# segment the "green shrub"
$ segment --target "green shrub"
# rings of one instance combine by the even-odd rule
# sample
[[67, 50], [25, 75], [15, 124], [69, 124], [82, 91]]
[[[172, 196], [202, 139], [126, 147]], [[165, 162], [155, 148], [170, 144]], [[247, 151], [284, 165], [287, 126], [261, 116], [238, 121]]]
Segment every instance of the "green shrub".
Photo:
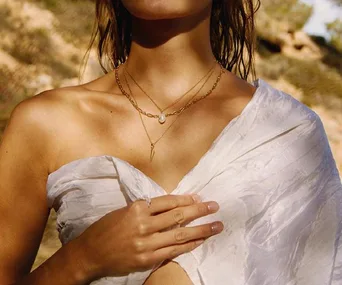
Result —
[[70, 66], [65, 63], [66, 61], [62, 59], [54, 52], [54, 48], [49, 35], [48, 31], [44, 29], [36, 29], [29, 31], [18, 31], [17, 37], [21, 39], [9, 46], [5, 46], [4, 49], [11, 55], [19, 61], [25, 64], [44, 65], [50, 68], [53, 74], [60, 77], [64, 78], [77, 77], [78, 73], [76, 68]]
[[10, 8], [6, 5], [5, 4], [1, 4], [0, 7], [0, 25], [1, 29], [5, 30], [10, 29], [12, 29], [12, 27], [10, 23], [9, 18], [11, 16], [11, 12]]
[[319, 61], [311, 60], [303, 60], [295, 58], [289, 58], [280, 53], [270, 56], [257, 66], [258, 70], [259, 76], [276, 80], [280, 78], [283, 78], [296, 87], [302, 90], [304, 96], [303, 100], [307, 105], [311, 105], [328, 101], [333, 97], [342, 99], [342, 82], [340, 74], [333, 68], [323, 64]]
[[28, 0], [40, 5], [43, 8], [50, 10], [58, 20], [58, 24], [55, 29], [62, 35], [64, 39], [76, 45], [84, 45], [84, 43], [88, 44], [91, 35], [95, 17], [95, 6], [94, 1], [90, 0]]
[[51, 51], [52, 47], [50, 39], [46, 30], [42, 29], [37, 29], [30, 31], [25, 31], [17, 30], [17, 36], [18, 40], [10, 46], [6, 46], [5, 50], [18, 60], [24, 63], [29, 64], [35, 64], [43, 62], [46, 62], [47, 58], [51, 56]]
[[5, 66], [0, 66], [0, 121], [6, 121], [15, 105], [29, 96], [29, 90], [25, 87], [26, 79], [28, 78], [27, 74], [20, 69], [13, 71], [9, 69]]
[[338, 19], [337, 19], [330, 23], [327, 23], [326, 25], [327, 29], [330, 34], [330, 41], [331, 45], [335, 47], [338, 51], [342, 53], [342, 20]]
[[302, 29], [307, 21], [310, 17], [313, 11], [313, 7], [302, 2], [298, 0], [263, 0], [262, 3], [266, 13], [276, 22], [282, 22], [287, 24], [290, 30], [297, 30]]

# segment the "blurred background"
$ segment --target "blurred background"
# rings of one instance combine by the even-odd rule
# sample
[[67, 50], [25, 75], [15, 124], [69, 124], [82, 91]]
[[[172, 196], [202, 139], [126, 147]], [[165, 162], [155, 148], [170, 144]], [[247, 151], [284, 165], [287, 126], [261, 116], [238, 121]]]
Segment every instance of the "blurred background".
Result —
[[[341, 174], [342, 171], [342, 0], [262, 0], [262, 5], [257, 13], [256, 19], [258, 47], [256, 53], [256, 76], [265, 80], [275, 87], [291, 95], [311, 107], [321, 118], [325, 127], [334, 156]], [[94, 0], [0, 0], [0, 138], [12, 110], [19, 102], [44, 90], [86, 82], [100, 76], [102, 72], [96, 58], [96, 52], [91, 52], [83, 77], [79, 82], [81, 62], [88, 46], [94, 22]], [[36, 267], [57, 250], [60, 246], [55, 228], [55, 216], [52, 212], [34, 267]]]

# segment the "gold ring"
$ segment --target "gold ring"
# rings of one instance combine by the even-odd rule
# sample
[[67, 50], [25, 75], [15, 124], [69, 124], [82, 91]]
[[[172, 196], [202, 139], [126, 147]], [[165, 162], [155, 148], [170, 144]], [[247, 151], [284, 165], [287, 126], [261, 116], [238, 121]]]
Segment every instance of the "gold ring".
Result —
[[151, 204], [151, 199], [150, 198], [146, 198], [145, 200], [147, 204], [148, 208], [150, 208]]

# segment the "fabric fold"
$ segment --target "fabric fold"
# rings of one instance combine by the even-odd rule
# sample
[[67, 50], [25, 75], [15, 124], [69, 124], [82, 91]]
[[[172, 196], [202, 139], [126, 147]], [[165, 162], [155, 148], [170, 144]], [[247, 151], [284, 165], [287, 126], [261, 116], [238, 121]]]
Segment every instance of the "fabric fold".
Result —
[[[333, 285], [342, 284], [342, 189], [341, 182], [322, 123], [318, 115], [288, 94], [274, 88], [262, 79], [253, 82], [258, 88], [252, 99], [240, 115], [231, 121], [222, 131], [195, 167], [184, 176], [172, 194], [183, 194], [198, 193], [204, 201], [217, 201], [221, 207], [218, 212], [195, 220], [186, 226], [194, 226], [221, 220], [225, 226], [223, 232], [208, 239], [199, 247], [174, 259], [186, 272], [194, 285]], [[109, 154], [81, 159], [68, 163], [49, 175], [47, 189], [49, 206], [57, 210], [57, 226], [63, 244], [75, 238], [93, 223], [109, 212], [123, 207], [139, 199], [147, 200], [167, 194], [163, 188], [141, 171], [126, 161]], [[91, 283], [96, 285], [115, 284], [141, 285], [150, 274], [149, 270], [120, 277], [106, 277]]]

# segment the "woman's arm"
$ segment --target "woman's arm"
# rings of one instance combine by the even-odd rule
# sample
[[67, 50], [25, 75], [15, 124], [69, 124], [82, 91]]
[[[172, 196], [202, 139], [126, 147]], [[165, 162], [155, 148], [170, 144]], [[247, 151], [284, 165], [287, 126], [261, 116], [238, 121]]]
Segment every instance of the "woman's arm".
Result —
[[[48, 172], [48, 150], [51, 146], [48, 139], [49, 127], [47, 103], [39, 97], [26, 100], [16, 106], [6, 127], [0, 149], [0, 273], [0, 284], [11, 284], [29, 273], [36, 256], [49, 213], [46, 198], [46, 183]], [[78, 252], [71, 245], [59, 251], [45, 264], [36, 270], [23, 281], [15, 284], [54, 284], [54, 280], [58, 280], [57, 284], [78, 284], [72, 280], [79, 279], [80, 271], [76, 263]], [[43, 273], [49, 271], [48, 275]]]
[[41, 265], [29, 274], [24, 275], [16, 279], [15, 283], [5, 283], [3, 284], [18, 285], [58, 285], [62, 284], [69, 285], [82, 285], [91, 283], [95, 278], [90, 276], [95, 276], [95, 273], [90, 272], [90, 267], [85, 266], [85, 262], [87, 259], [85, 255], [85, 249], [80, 247], [80, 243], [76, 241], [71, 241], [60, 249]]

